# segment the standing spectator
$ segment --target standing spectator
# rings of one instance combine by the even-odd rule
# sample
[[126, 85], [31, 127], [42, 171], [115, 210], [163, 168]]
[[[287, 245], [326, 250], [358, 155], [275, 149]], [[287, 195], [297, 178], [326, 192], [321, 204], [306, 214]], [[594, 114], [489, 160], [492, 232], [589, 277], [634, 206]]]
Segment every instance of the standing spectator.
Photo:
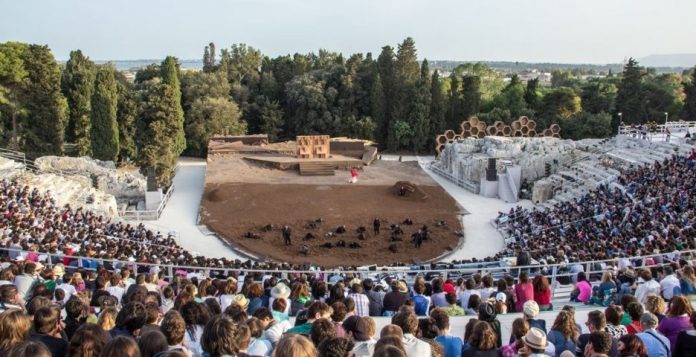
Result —
[[[450, 315], [444, 310], [440, 308], [436, 308], [431, 311], [430, 315], [434, 320], [436, 325], [439, 330], [438, 336], [434, 339], [444, 347], [445, 353], [445, 357], [461, 357], [463, 342], [459, 337], [450, 335]], [[448, 294], [448, 296], [455, 296], [452, 294]]]
[[111, 275], [110, 282], [110, 286], [106, 288], [108, 293], [116, 298], [118, 302], [121, 302], [123, 296], [125, 292], [124, 283], [121, 279], [121, 275], [119, 273], [115, 273]]
[[68, 339], [71, 340], [76, 330], [86, 322], [87, 316], [88, 315], [87, 306], [83, 304], [81, 300], [77, 297], [73, 297], [66, 303], [65, 308], [66, 315], [64, 327], [64, 331]]
[[232, 277], [228, 278], [222, 294], [218, 298], [220, 305], [222, 311], [226, 311], [227, 307], [231, 305], [234, 300], [235, 296], [237, 292], [237, 280]]
[[552, 309], [551, 301], [551, 291], [548, 279], [542, 274], [537, 274], [533, 280], [534, 292], [534, 299], [539, 306], [540, 311], [546, 311]]
[[20, 309], [9, 309], [0, 314], [0, 355], [6, 356], [9, 350], [17, 346], [28, 338], [32, 326], [30, 318]]
[[63, 325], [60, 319], [60, 310], [56, 307], [53, 306], [49, 307], [43, 307], [36, 311], [34, 315], [34, 331], [30, 338], [31, 340], [45, 344], [51, 352], [54, 357], [62, 357], [66, 355], [66, 351], [68, 346], [68, 342], [62, 338], [61, 333], [63, 329]]
[[523, 270], [519, 275], [519, 279], [518, 283], [514, 287], [516, 298], [515, 311], [523, 311], [523, 305], [528, 301], [534, 299], [534, 288], [532, 284], [529, 280], [527, 273]]
[[574, 320], [569, 312], [565, 311], [560, 311], [555, 320], [552, 328], [547, 337], [549, 342], [555, 346], [555, 354], [558, 356], [565, 351], [575, 352], [578, 339], [580, 335], [580, 332], [575, 325]]
[[646, 347], [648, 355], [652, 357], [669, 357], [671, 354], [670, 343], [667, 338], [655, 329], [658, 324], [658, 319], [653, 313], [647, 312], [641, 316], [641, 324], [642, 332], [635, 334], [642, 340]]
[[118, 313], [116, 319], [114, 328], [110, 332], [111, 337], [122, 336], [129, 336], [135, 338], [139, 335], [141, 329], [145, 324], [147, 319], [147, 315], [143, 304], [139, 302], [128, 302]]
[[673, 356], [678, 357], [683, 357], [692, 356], [696, 355], [696, 313], [692, 313], [690, 318], [691, 328], [680, 332], [677, 338], [676, 343], [673, 350]]
[[670, 347], [674, 352], [677, 337], [679, 333], [688, 329], [691, 327], [690, 318], [692, 311], [691, 304], [687, 298], [683, 296], [675, 296], [672, 301], [671, 305], [666, 317], [660, 323], [657, 329], [670, 340]]

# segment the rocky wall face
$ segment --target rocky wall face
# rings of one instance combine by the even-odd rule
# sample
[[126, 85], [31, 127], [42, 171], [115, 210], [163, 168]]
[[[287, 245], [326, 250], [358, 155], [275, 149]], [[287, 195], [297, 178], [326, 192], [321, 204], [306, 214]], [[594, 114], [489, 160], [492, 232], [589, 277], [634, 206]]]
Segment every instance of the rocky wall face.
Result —
[[115, 164], [111, 161], [103, 161], [97, 160], [87, 157], [69, 157], [46, 156], [35, 159], [35, 165], [43, 171], [50, 172], [60, 171], [66, 174], [84, 178], [91, 182], [90, 186], [119, 198], [133, 198], [144, 197], [146, 189], [146, 180], [144, 176], [136, 171], [123, 171], [116, 168]]

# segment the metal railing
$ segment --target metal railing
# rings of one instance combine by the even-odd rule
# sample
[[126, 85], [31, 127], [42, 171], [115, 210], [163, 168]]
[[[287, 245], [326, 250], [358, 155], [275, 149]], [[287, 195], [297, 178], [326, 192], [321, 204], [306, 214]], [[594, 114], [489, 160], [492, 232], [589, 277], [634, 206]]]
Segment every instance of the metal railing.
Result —
[[166, 206], [174, 191], [174, 184], [172, 184], [165, 193], [162, 200], [156, 209], [152, 210], [123, 210], [119, 212], [119, 215], [122, 219], [134, 221], [157, 220]]
[[478, 194], [480, 190], [479, 185], [475, 182], [454, 177], [454, 176], [440, 168], [434, 164], [436, 162], [431, 162], [429, 168], [435, 173], [445, 178], [454, 183], [458, 186], [463, 188], [473, 193]]
[[[670, 122], [663, 124], [651, 125], [645, 124], [647, 129], [646, 132], [647, 135], [654, 134], [664, 134], [666, 128], [669, 128], [671, 134], [682, 132], [696, 131], [696, 121], [674, 121]], [[631, 125], [624, 125], [619, 127], [619, 135], [641, 135], [641, 129], [639, 124], [634, 127]]]
[[[40, 261], [51, 267], [58, 263], [63, 263], [67, 260], [66, 269], [75, 269], [96, 270], [102, 267], [116, 270], [126, 267], [130, 268], [137, 273], [155, 267], [171, 278], [178, 274], [187, 274], [192, 273], [202, 277], [212, 277], [219, 274], [226, 276], [231, 273], [235, 273], [239, 275], [258, 274], [259, 276], [267, 274], [275, 275], [281, 278], [292, 278], [301, 274], [315, 276], [327, 282], [331, 281], [332, 277], [338, 275], [344, 277], [350, 274], [361, 279], [370, 278], [390, 277], [407, 280], [410, 284], [417, 276], [424, 276], [428, 280], [438, 277], [442, 279], [468, 277], [474, 274], [489, 275], [500, 278], [508, 274], [517, 275], [518, 271], [543, 272], [552, 283], [552, 295], [559, 279], [565, 277], [571, 280], [577, 273], [570, 271], [570, 267], [580, 265], [589, 279], [597, 281], [605, 269], [595, 269], [603, 264], [616, 263], [619, 259], [630, 261], [634, 267], [655, 267], [669, 264], [680, 259], [692, 260], [696, 255], [696, 250], [686, 250], [632, 257], [598, 260], [581, 262], [522, 266], [514, 266], [510, 265], [496, 266], [484, 262], [457, 265], [453, 268], [420, 269], [416, 267], [366, 267], [355, 270], [345, 269], [323, 269], [319, 268], [310, 270], [284, 269], [268, 269], [225, 267], [207, 267], [125, 261], [40, 252], [32, 252], [23, 250], [1, 247], [0, 251], [12, 258], [18, 256], [26, 257], [30, 252], [40, 255]], [[646, 265], [648, 259], [658, 258], [662, 258], [662, 263], [657, 263], [650, 266]]]

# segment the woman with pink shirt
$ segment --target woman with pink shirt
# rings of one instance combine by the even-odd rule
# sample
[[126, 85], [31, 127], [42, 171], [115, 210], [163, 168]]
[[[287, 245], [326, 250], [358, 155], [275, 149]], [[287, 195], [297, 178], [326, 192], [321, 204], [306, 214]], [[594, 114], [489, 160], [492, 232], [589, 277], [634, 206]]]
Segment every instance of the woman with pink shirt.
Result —
[[571, 295], [571, 301], [586, 303], [588, 303], [591, 297], [592, 293], [592, 289], [591, 284], [587, 280], [585, 272], [579, 272], [577, 276], [577, 282], [575, 287], [577, 296]]
[[523, 271], [520, 273], [518, 282], [514, 288], [516, 298], [517, 298], [515, 311], [523, 311], [523, 306], [526, 301], [534, 299], [534, 291], [532, 282], [530, 281], [527, 273]]

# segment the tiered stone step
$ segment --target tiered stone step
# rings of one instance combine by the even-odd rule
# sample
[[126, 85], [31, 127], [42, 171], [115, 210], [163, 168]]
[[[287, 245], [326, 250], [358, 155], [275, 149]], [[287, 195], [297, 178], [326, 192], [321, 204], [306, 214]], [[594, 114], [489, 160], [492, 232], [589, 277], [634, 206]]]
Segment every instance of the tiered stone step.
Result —
[[330, 163], [316, 162], [301, 162], [299, 165], [299, 171], [300, 175], [307, 176], [331, 176], [335, 175], [334, 169], [334, 165]]

